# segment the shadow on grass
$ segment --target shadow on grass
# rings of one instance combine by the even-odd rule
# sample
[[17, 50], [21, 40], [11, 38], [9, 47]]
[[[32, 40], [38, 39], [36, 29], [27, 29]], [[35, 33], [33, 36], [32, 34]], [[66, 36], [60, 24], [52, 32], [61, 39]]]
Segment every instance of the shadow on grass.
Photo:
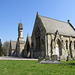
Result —
[[74, 65], [75, 67], [75, 63], [69, 63], [70, 65]]

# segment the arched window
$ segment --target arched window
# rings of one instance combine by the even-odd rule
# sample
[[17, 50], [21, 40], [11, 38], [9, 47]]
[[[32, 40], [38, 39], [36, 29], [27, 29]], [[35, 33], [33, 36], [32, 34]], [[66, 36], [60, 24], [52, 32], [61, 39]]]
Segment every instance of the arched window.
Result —
[[72, 41], [70, 41], [70, 46], [69, 44], [70, 48], [69, 46], [70, 50], [70, 54], [72, 58]]
[[40, 49], [40, 30], [37, 26], [36, 33], [36, 49]]
[[66, 49], [68, 49], [68, 40], [66, 40]]
[[75, 40], [74, 42], [74, 50], [75, 48]]

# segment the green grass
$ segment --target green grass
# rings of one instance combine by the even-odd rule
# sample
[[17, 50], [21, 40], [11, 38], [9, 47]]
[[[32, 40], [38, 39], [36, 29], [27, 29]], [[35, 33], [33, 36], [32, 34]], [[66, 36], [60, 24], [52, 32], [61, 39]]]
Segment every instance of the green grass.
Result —
[[75, 75], [75, 60], [69, 61], [62, 61], [61, 60], [62, 64], [38, 64], [38, 61], [34, 61], [28, 60], [29, 61], [25, 60], [0, 60], [0, 75]]

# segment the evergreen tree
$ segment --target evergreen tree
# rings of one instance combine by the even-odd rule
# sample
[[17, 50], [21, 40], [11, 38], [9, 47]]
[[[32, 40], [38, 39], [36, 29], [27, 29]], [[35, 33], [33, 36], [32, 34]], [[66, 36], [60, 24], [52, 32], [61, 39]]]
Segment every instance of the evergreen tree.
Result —
[[2, 56], [3, 52], [2, 44], [0, 40], [0, 56]]

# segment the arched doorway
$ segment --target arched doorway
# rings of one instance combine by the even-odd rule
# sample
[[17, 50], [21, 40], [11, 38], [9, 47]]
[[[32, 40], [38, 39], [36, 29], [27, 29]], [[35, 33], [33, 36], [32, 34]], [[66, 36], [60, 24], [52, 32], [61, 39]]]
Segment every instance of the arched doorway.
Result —
[[62, 45], [59, 39], [56, 41], [56, 54], [59, 59], [62, 54]]
[[72, 59], [72, 40], [70, 43], [70, 47], [69, 45], [70, 49], [70, 54]]

